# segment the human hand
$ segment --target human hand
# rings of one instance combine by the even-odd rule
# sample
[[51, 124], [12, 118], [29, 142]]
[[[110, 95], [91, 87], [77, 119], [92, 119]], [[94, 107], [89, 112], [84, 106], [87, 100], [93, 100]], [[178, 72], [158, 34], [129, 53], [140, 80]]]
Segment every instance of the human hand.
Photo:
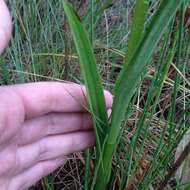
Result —
[[[95, 141], [95, 137], [92, 128], [92, 123], [90, 114], [86, 112], [87, 103], [84, 95], [85, 91], [84, 87], [76, 84], [71, 84], [51, 82], [42, 82], [40, 83], [34, 83], [18, 85], [0, 87], [0, 98], [1, 102], [0, 111], [0, 184], [1, 190], [21, 190], [30, 186], [40, 179], [53, 171], [63, 164], [66, 160], [66, 156], [72, 153], [94, 145]], [[108, 109], [111, 108], [112, 101], [112, 97], [109, 92], [105, 91], [106, 104]]]
[[[95, 137], [92, 128], [92, 123], [90, 115], [85, 108], [87, 104], [85, 96], [85, 87], [75, 84], [71, 84], [51, 82], [44, 82], [40, 83], [34, 83], [0, 87], [0, 173], [0, 190], [21, 190], [32, 185], [40, 179], [55, 170], [65, 162], [68, 154], [81, 150], [94, 145]], [[11, 24], [11, 18], [8, 10], [3, 0], [0, 0], [0, 53], [2, 52], [10, 38], [12, 25]], [[108, 109], [111, 107], [112, 99], [111, 94], [105, 91], [106, 104]]]

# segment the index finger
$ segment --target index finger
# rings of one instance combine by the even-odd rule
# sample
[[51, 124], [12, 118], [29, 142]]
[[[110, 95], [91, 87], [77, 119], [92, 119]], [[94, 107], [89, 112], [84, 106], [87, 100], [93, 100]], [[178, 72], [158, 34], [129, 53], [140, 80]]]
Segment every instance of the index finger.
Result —
[[[84, 86], [72, 83], [72, 84], [67, 83], [51, 82], [40, 82], [36, 83], [32, 83], [17, 85], [9, 86], [9, 87], [10, 88], [16, 92], [20, 97], [23, 103], [25, 110], [25, 116], [26, 118], [30, 118], [46, 114], [52, 112], [79, 112], [86, 111], [87, 108], [86, 91]], [[108, 91], [104, 91], [105, 98], [106, 102], [107, 109], [111, 108], [112, 104], [112, 96]], [[5, 87], [3, 88], [9, 88]]]

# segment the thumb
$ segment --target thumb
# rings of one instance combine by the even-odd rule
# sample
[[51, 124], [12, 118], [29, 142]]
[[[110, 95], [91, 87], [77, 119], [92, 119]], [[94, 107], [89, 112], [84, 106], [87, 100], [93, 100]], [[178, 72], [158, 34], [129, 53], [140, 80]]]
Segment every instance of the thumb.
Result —
[[11, 37], [12, 25], [12, 23], [10, 13], [4, 0], [0, 0], [0, 54], [2, 53], [7, 44]]

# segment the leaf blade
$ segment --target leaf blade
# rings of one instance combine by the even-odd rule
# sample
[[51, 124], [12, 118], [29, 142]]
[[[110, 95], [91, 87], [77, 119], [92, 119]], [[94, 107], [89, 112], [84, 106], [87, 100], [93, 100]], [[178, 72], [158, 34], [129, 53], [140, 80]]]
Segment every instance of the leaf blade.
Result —
[[[72, 34], [78, 54], [79, 54], [80, 64], [83, 74], [85, 82], [87, 89], [88, 98], [90, 106], [90, 109], [93, 114], [94, 122], [96, 133], [97, 136], [101, 143], [103, 141], [103, 137], [106, 132], [106, 130], [108, 126], [108, 118], [106, 108], [105, 101], [103, 93], [103, 89], [101, 84], [101, 80], [100, 76], [98, 72], [96, 60], [92, 47], [90, 40], [86, 31], [82, 25], [74, 10], [72, 6], [67, 0], [63, 0], [63, 3], [64, 9], [68, 19]], [[99, 120], [100, 122], [97, 121], [97, 117]], [[103, 130], [104, 134], [101, 134]]]
[[[116, 83], [115, 94], [114, 100], [112, 108], [112, 116], [111, 125], [108, 137], [103, 154], [103, 165], [104, 167], [102, 171], [99, 171], [99, 175], [104, 181], [103, 185], [108, 184], [111, 170], [110, 171], [111, 166], [111, 162], [112, 156], [116, 148], [117, 144], [117, 140], [119, 133], [121, 124], [125, 114], [125, 111], [129, 105], [131, 99], [134, 93], [136, 86], [144, 68], [151, 57], [164, 31], [168, 25], [175, 14], [177, 9], [184, 0], [179, 0], [173, 1], [163, 0], [158, 10], [152, 20], [142, 40], [137, 49], [130, 60], [130, 62], [125, 64], [122, 70]], [[109, 172], [104, 173], [104, 172], [109, 170]]]
[[125, 62], [129, 62], [138, 46], [143, 36], [145, 21], [146, 21], [146, 17], [149, 3], [149, 0], [138, 0], [136, 3], [135, 9], [134, 12], [135, 12], [134, 15], [130, 38], [129, 38], [127, 54], [126, 55]]

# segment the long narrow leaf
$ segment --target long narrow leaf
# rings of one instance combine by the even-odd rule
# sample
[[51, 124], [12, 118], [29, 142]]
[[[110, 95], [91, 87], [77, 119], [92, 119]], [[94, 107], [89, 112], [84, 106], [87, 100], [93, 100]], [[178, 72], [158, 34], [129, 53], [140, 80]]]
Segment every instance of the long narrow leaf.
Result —
[[[110, 174], [111, 163], [111, 159], [117, 145], [117, 139], [119, 134], [121, 123], [124, 117], [125, 112], [135, 91], [138, 82], [144, 69], [151, 57], [163, 33], [168, 25], [175, 14], [177, 9], [184, 0], [177, 0], [173, 1], [163, 0], [158, 10], [155, 14], [140, 44], [135, 53], [132, 57], [129, 63], [125, 65], [118, 79], [116, 84], [115, 95], [114, 101], [112, 109], [112, 118], [110, 130], [107, 142], [106, 143], [103, 155], [103, 165], [104, 167], [102, 171], [99, 171], [99, 175], [101, 179], [103, 178], [104, 183], [103, 185], [107, 184], [109, 180]], [[101, 188], [100, 184], [97, 188]]]
[[[92, 46], [87, 33], [81, 23], [74, 10], [72, 6], [67, 0], [63, 0], [63, 4], [65, 12], [67, 16], [69, 24], [71, 29], [75, 44], [80, 60], [80, 64], [83, 74], [87, 91], [90, 107], [91, 112], [93, 115], [94, 124], [96, 132], [98, 144], [102, 142], [106, 133], [106, 131], [108, 128], [108, 119], [103, 92], [103, 88], [102, 88], [100, 76], [98, 72], [96, 60], [95, 56], [93, 52]], [[102, 133], [103, 130], [103, 135]]]
[[128, 49], [125, 60], [127, 62], [129, 62], [131, 58], [138, 46], [143, 36], [145, 21], [146, 19], [149, 2], [149, 0], [137, 0], [136, 5], [134, 11], [134, 15], [132, 25], [131, 33], [128, 44]]

